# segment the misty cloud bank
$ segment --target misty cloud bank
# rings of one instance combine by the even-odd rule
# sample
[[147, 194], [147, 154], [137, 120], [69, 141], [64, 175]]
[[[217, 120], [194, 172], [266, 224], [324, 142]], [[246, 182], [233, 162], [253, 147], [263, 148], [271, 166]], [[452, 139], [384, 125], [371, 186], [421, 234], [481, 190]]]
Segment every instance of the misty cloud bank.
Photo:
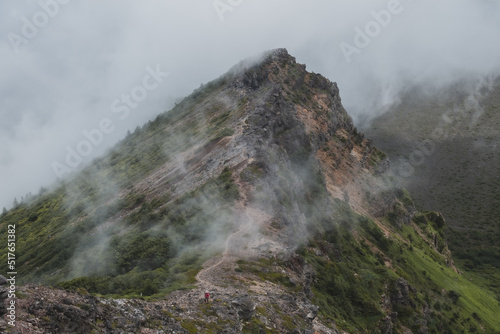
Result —
[[[86, 157], [82, 157], [82, 165], [104, 152], [126, 134], [163, 111], [170, 109], [179, 99], [206, 82], [219, 76], [240, 60], [272, 48], [284, 47], [311, 71], [319, 73], [338, 83], [344, 106], [358, 123], [383, 112], [398, 100], [399, 93], [414, 85], [425, 85], [429, 91], [463, 79], [474, 80], [500, 71], [500, 45], [496, 42], [500, 32], [500, 4], [496, 1], [421, 1], [399, 0], [315, 3], [300, 1], [192, 1], [188, 4], [180, 1], [140, 2], [115, 0], [103, 3], [96, 1], [41, 0], [37, 2], [23, 2], [8, 0], [0, 3], [1, 64], [0, 99], [0, 206], [10, 206], [14, 197], [19, 198], [28, 192], [36, 193], [41, 185], [50, 185], [57, 177], [52, 165], [54, 161], [65, 162], [68, 146], [74, 148], [105, 118], [113, 122], [114, 129], [105, 135]], [[124, 120], [112, 111], [113, 101], [142, 84], [148, 67], [170, 73], [159, 86], [148, 93], [129, 113]], [[348, 45], [357, 49], [348, 58], [341, 45]]]

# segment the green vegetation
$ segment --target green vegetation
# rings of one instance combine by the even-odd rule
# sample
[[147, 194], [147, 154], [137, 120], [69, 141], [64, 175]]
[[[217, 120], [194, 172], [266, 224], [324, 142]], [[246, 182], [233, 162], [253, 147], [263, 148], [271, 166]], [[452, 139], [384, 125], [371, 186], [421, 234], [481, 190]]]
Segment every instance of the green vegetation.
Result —
[[[500, 90], [498, 85], [490, 90], [480, 102], [483, 113], [478, 120], [472, 120], [474, 112], [466, 109], [459, 115], [453, 113], [455, 105], [468, 105], [465, 101], [470, 93], [467, 88], [456, 86], [425, 97], [414, 95], [414, 90], [408, 90], [412, 97], [402, 99], [402, 104], [375, 119], [371, 127], [364, 130], [367, 137], [374, 139], [377, 146], [388, 153], [392, 162], [397, 163], [403, 157], [408, 160], [412, 153], [425, 153], [422, 163], [415, 167], [412, 175], [402, 180], [415, 199], [415, 203], [420, 210], [437, 210], [443, 214], [448, 224], [447, 240], [456, 265], [472, 274], [471, 278], [476, 282], [488, 286], [496, 295], [496, 299], [500, 301], [500, 226], [497, 222], [500, 215], [500, 182], [498, 146], [500, 115], [498, 111], [498, 101]], [[454, 120], [451, 124], [442, 120], [441, 115], [447, 115]], [[432, 139], [431, 147], [423, 141]]]
[[[380, 305], [380, 296], [384, 294], [390, 296], [396, 287], [397, 278], [403, 277], [412, 287], [406, 304], [392, 303], [392, 310], [398, 312], [398, 321], [415, 332], [420, 329], [421, 319], [427, 318], [427, 327], [430, 333], [451, 332], [449, 333], [474, 332], [482, 327], [488, 332], [500, 330], [500, 322], [498, 318], [500, 307], [489, 291], [474, 284], [448, 266], [445, 257], [436, 250], [433, 239], [429, 243], [420, 236], [429, 234], [438, 235], [444, 231], [444, 221], [441, 216], [433, 212], [429, 212], [418, 215], [415, 220], [418, 226], [403, 225], [401, 232], [405, 239], [393, 234], [388, 239], [373, 221], [353, 213], [340, 201], [336, 201], [337, 212], [341, 212], [343, 218], [340, 222], [324, 221], [315, 238], [305, 247], [299, 251], [306, 261], [312, 265], [319, 279], [315, 280], [312, 289], [322, 317], [336, 322], [338, 326], [350, 332], [357, 332], [377, 327], [385, 316]], [[319, 249], [324, 256], [319, 256], [309, 249]], [[421, 311], [427, 306], [430, 310], [427, 315]], [[373, 251], [369, 244], [374, 245], [378, 251]], [[407, 244], [406, 240], [410, 240], [412, 244]], [[354, 239], [353, 234], [359, 235]]]
[[274, 260], [266, 259], [261, 259], [257, 262], [250, 262], [242, 260], [238, 260], [237, 262], [239, 266], [239, 271], [244, 272], [250, 272], [254, 274], [258, 277], [265, 281], [269, 281], [283, 286], [289, 288], [291, 292], [297, 292], [299, 287], [294, 284], [287, 275], [282, 273], [280, 267], [275, 267], [273, 271], [273, 264]]
[[212, 138], [215, 140], [219, 139], [224, 137], [231, 136], [234, 134], [234, 130], [229, 128], [224, 128], [222, 129], [216, 133], [216, 135]]
[[[210, 181], [194, 191], [161, 208], [157, 214], [158, 221], [149, 230], [142, 232], [132, 225], [128, 234], [111, 237], [108, 264], [114, 263], [113, 272], [119, 274], [102, 277], [83, 277], [59, 284], [63, 287], [74, 289], [81, 287], [92, 293], [122, 295], [131, 295], [140, 293], [144, 295], [164, 294], [170, 291], [186, 287], [195, 282], [194, 278], [202, 263], [217, 250], [209, 246], [214, 242], [211, 238], [226, 234], [227, 229], [231, 226], [231, 205], [238, 196], [238, 191], [232, 180], [231, 172], [226, 168], [218, 178]], [[224, 205], [218, 210], [208, 207], [210, 202]], [[181, 250], [185, 247], [192, 249], [189, 253]], [[147, 210], [141, 214], [149, 215]]]
[[252, 162], [241, 172], [240, 176], [243, 181], [252, 183], [262, 178], [265, 174], [264, 169], [265, 165], [261, 163], [257, 162]]
[[[215, 238], [225, 235], [232, 222], [232, 204], [239, 195], [230, 170], [225, 169], [218, 178], [213, 179], [192, 192], [188, 193], [172, 202], [148, 201], [142, 196], [131, 193], [124, 199], [92, 210], [88, 207], [64, 205], [71, 201], [64, 201], [70, 186], [63, 186], [53, 193], [41, 197], [31, 205], [21, 206], [2, 217], [2, 231], [6, 229], [8, 224], [16, 224], [17, 238], [23, 241], [18, 243], [18, 271], [25, 281], [37, 281], [53, 284], [69, 289], [81, 289], [93, 293], [118, 296], [149, 296], [188, 287], [195, 282], [194, 277], [204, 261], [218, 249], [212, 247]], [[101, 221], [106, 221], [122, 208], [136, 210], [126, 219], [110, 227], [105, 233], [96, 233]], [[182, 249], [189, 245], [193, 246], [188, 253]], [[64, 282], [65, 278], [76, 275], [74, 279]], [[70, 217], [76, 221], [68, 226]], [[218, 203], [219, 209], [210, 203]], [[5, 261], [6, 254], [1, 254]]]
[[375, 148], [373, 148], [369, 158], [369, 164], [373, 166], [375, 166], [379, 164], [382, 160], [387, 159], [387, 155], [382, 151], [379, 150]]

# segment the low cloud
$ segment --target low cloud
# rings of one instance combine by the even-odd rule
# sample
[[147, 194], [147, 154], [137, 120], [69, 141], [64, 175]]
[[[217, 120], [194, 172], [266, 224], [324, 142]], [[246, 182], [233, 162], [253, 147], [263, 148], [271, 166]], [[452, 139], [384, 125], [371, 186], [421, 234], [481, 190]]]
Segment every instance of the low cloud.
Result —
[[[392, 0], [345, 2], [262, 1], [219, 1], [231, 7], [221, 14], [212, 1], [193, 1], [188, 4], [178, 1], [133, 2], [113, 0], [105, 3], [94, 1], [41, 0], [37, 2], [22, 2], [10, 0], [0, 3], [0, 55], [2, 59], [0, 89], [0, 185], [0, 206], [10, 206], [15, 196], [19, 198], [28, 192], [36, 193], [41, 186], [50, 184], [58, 178], [51, 165], [53, 161], [64, 161], [67, 146], [74, 147], [85, 138], [81, 131], [94, 129], [104, 117], [115, 120], [111, 107], [114, 100], [141, 83], [147, 67], [159, 67], [170, 74], [159, 87], [150, 93], [128, 117], [115, 123], [116, 128], [82, 161], [82, 165], [104, 152], [131, 130], [171, 107], [174, 103], [200, 85], [219, 76], [240, 60], [272, 48], [284, 47], [311, 71], [319, 73], [338, 83], [345, 108], [359, 123], [385, 111], [398, 100], [401, 92], [415, 84], [431, 88], [441, 87], [458, 80], [479, 78], [488, 74], [500, 72], [500, 47], [496, 41], [500, 31], [500, 4], [495, 1], [399, 1], [400, 11], [392, 14], [389, 22], [377, 20], [373, 13], [383, 13], [396, 3]], [[341, 46], [343, 42], [354, 46], [357, 31], [366, 31], [370, 29], [370, 42], [347, 60]], [[22, 38], [22, 42], [13, 42], [12, 33]], [[38, 30], [27, 35], [31, 24]]]

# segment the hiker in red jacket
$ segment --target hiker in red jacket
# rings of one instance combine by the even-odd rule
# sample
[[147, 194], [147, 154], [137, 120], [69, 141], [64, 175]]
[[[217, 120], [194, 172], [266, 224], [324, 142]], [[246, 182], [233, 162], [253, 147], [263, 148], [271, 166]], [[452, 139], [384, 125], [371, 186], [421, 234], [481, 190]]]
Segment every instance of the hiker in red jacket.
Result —
[[205, 303], [208, 303], [209, 301], [209, 299], [210, 295], [208, 291], [205, 291]]

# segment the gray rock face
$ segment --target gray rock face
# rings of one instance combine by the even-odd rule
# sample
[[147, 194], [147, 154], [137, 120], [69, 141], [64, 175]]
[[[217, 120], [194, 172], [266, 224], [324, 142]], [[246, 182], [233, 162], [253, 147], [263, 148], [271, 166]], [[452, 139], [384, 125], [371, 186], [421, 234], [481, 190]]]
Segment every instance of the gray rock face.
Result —
[[231, 301], [231, 305], [237, 310], [238, 317], [244, 321], [246, 321], [250, 320], [255, 313], [255, 307], [256, 307], [252, 300], [247, 296], [243, 296], [243, 297], [238, 298]]
[[393, 305], [400, 305], [404, 306], [415, 307], [415, 305], [410, 296], [410, 287], [408, 283], [404, 278], [400, 277], [396, 282], [395, 286], [391, 292], [391, 301]]
[[311, 285], [313, 282], [315, 275], [315, 273], [312, 267], [308, 264], [306, 264], [304, 268], [304, 280], [305, 284], [303, 289], [305, 294], [308, 298], [312, 298], [313, 297], [313, 293], [311, 289]]
[[393, 324], [392, 320], [390, 316], [386, 316], [382, 321], [380, 327], [380, 329], [382, 334], [392, 334], [393, 332]]
[[317, 316], [319, 311], [319, 307], [315, 305], [311, 304], [306, 305], [306, 306], [309, 311], [306, 316], [306, 317], [309, 321], [313, 321]]

